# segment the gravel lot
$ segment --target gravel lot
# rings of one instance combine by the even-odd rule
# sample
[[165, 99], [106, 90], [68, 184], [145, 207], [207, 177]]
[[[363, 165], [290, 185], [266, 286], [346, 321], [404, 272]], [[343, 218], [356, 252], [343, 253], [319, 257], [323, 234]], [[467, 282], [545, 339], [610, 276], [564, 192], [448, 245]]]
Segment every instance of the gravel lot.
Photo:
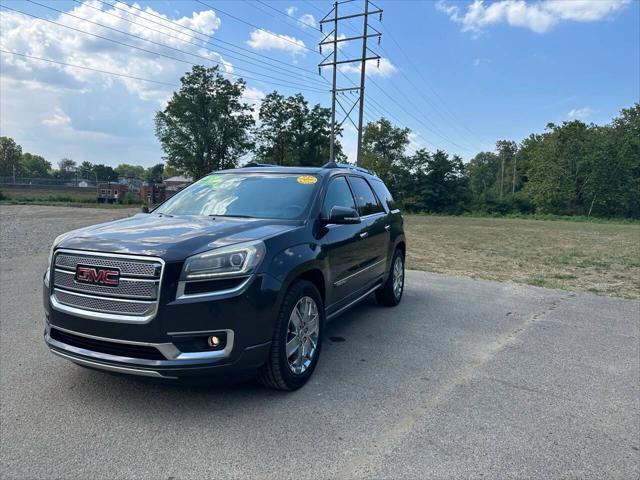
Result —
[[409, 271], [404, 302], [394, 310], [381, 308], [370, 302], [362, 304], [328, 326], [324, 352], [313, 379], [305, 388], [290, 394], [269, 391], [254, 384], [197, 387], [162, 384], [86, 370], [51, 355], [42, 342], [41, 278], [52, 238], [70, 229], [123, 216], [127, 211], [25, 206], [0, 206], [0, 476], [4, 478], [357, 478], [550, 478], [637, 478], [640, 474], [640, 302], [511, 284]]

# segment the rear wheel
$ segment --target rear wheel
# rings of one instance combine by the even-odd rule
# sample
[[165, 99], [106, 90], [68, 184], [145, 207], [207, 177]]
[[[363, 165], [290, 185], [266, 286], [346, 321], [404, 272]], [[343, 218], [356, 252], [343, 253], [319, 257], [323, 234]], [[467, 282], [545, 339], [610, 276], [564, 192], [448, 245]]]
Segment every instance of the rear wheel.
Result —
[[381, 304], [387, 306], [395, 306], [399, 304], [402, 297], [404, 286], [405, 269], [404, 254], [400, 249], [396, 249], [393, 258], [390, 272], [386, 281], [375, 293], [377, 301]]
[[324, 306], [320, 294], [315, 286], [307, 281], [297, 281], [287, 291], [278, 315], [274, 336], [268, 360], [259, 372], [258, 379], [263, 385], [280, 390], [295, 390], [305, 384], [313, 373], [320, 353], [322, 328], [324, 323]]

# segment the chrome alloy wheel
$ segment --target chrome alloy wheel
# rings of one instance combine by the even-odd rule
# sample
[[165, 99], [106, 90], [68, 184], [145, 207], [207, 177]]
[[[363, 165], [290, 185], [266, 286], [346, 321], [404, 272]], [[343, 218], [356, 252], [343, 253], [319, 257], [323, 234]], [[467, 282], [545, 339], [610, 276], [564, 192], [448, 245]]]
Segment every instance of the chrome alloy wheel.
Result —
[[303, 296], [295, 305], [290, 316], [287, 332], [286, 347], [286, 352], [287, 360], [290, 370], [295, 374], [303, 374], [311, 364], [317, 351], [319, 333], [320, 321], [317, 304], [310, 296]]
[[392, 279], [393, 283], [393, 290], [395, 298], [399, 299], [402, 293], [403, 286], [404, 282], [404, 266], [402, 256], [398, 255], [394, 263], [393, 270], [393, 275]]

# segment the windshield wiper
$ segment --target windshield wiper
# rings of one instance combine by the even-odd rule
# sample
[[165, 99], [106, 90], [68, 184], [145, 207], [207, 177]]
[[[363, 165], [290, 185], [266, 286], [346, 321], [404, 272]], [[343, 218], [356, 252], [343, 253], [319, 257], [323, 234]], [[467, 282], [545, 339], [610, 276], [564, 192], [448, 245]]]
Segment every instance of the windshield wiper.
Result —
[[219, 217], [242, 218], [258, 218], [253, 216], [247, 215], [239, 215], [241, 214], [235, 215], [219, 215], [214, 214], [210, 215], [207, 215], [213, 219]]

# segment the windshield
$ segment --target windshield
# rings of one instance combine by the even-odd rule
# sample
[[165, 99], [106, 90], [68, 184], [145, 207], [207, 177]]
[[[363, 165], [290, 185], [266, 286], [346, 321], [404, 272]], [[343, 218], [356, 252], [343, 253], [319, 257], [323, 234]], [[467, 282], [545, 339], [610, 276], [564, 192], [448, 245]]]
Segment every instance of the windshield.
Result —
[[317, 186], [317, 177], [312, 175], [260, 173], [225, 173], [208, 175], [168, 200], [153, 212], [170, 215], [231, 216], [256, 218], [297, 219], [305, 212]]

